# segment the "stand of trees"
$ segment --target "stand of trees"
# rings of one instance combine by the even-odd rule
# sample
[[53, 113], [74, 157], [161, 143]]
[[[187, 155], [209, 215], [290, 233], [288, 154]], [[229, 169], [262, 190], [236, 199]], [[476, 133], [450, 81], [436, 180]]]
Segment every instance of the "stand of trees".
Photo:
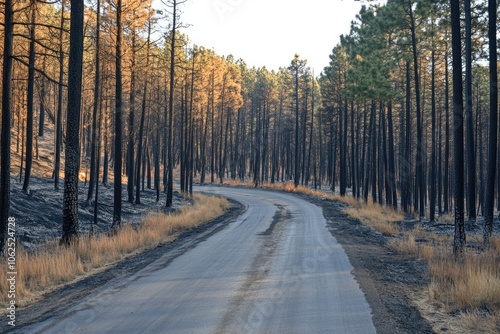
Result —
[[[24, 4], [5, 0], [3, 43], [0, 217], [0, 240], [5, 241], [10, 196], [11, 150], [21, 156], [20, 178], [24, 169], [24, 190], [28, 193], [33, 158], [37, 159], [37, 138], [54, 132], [53, 163], [54, 187], [58, 190], [61, 164], [64, 160], [65, 196], [63, 240], [67, 244], [78, 235], [77, 193], [79, 172], [90, 173], [86, 201], [94, 201], [96, 221], [99, 210], [99, 183], [114, 182], [115, 196], [113, 226], [120, 226], [122, 196], [139, 205], [144, 188], [156, 189], [157, 200], [172, 205], [174, 182], [180, 181], [180, 192], [191, 194], [193, 182], [223, 183], [227, 179], [252, 180], [254, 184], [284, 182], [330, 190], [419, 214], [420, 218], [432, 221], [454, 209], [457, 224], [456, 255], [461, 253], [465, 243], [465, 214], [474, 225], [477, 212], [486, 217], [485, 245], [491, 236], [495, 198], [499, 209], [497, 114], [496, 1], [465, 0], [464, 5], [455, 1], [390, 0], [383, 6], [364, 6], [353, 22], [350, 31], [332, 51], [329, 64], [317, 78], [298, 54], [280, 69], [249, 68], [242, 59], [217, 55], [213, 50], [191, 45], [183, 33], [179, 8], [185, 1], [168, 0], [165, 12], [154, 11], [152, 1], [106, 0], [60, 2], [56, 4], [34, 1]], [[85, 26], [79, 22], [82, 12], [86, 16]], [[75, 45], [77, 38], [82, 38], [81, 47]]]

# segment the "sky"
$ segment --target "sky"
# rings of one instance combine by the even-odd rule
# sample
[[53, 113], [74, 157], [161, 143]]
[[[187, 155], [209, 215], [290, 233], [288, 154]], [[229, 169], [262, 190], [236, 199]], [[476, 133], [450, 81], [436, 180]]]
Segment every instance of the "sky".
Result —
[[361, 8], [362, 3], [352, 0], [192, 0], [188, 0], [181, 7], [182, 12], [181, 21], [191, 26], [181, 30], [187, 35], [192, 43], [213, 49], [217, 54], [225, 56], [231, 54], [236, 58], [242, 58], [249, 67], [265, 67], [270, 70], [288, 66], [296, 53], [308, 61], [308, 65], [318, 74], [329, 64], [329, 57], [341, 34], [349, 34], [350, 23]]

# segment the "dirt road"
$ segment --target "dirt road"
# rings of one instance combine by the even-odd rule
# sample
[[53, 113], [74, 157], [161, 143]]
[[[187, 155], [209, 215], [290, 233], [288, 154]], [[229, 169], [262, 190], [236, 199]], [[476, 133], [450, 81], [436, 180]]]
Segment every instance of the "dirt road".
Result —
[[244, 213], [233, 221], [173, 259], [166, 254], [132, 275], [118, 279], [72, 303], [68, 307], [29, 326], [19, 329], [25, 333], [243, 333], [375, 333], [370, 307], [351, 273], [353, 268], [344, 250], [329, 231], [321, 208], [302, 198], [287, 194], [260, 190], [208, 187], [198, 187], [200, 191], [221, 194], [245, 205]]

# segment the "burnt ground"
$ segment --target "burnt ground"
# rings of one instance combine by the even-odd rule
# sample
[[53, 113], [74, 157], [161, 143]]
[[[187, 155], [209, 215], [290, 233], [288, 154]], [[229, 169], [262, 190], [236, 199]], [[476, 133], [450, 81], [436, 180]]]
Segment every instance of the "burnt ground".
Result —
[[[59, 191], [54, 189], [54, 180], [49, 178], [34, 177], [31, 178], [29, 194], [22, 191], [22, 183], [12, 179], [11, 186], [11, 209], [10, 216], [16, 219], [16, 235], [19, 242], [26, 250], [30, 251], [47, 239], [55, 239], [60, 237], [62, 228], [62, 209], [64, 180], [61, 180]], [[88, 185], [80, 181], [79, 188], [79, 217], [80, 233], [90, 232], [91, 224], [96, 234], [108, 232], [112, 223], [113, 211], [113, 199], [114, 193], [113, 184], [99, 185], [98, 225], [93, 225], [94, 207], [94, 199], [88, 202], [86, 201], [88, 189]], [[174, 191], [173, 207], [165, 208], [165, 193], [160, 193], [160, 201], [156, 203], [156, 192], [146, 188], [141, 194], [141, 204], [134, 204], [127, 202], [126, 191], [126, 187], [124, 183], [122, 202], [122, 222], [136, 225], [143, 219], [145, 215], [153, 211], [170, 212], [189, 202]]]

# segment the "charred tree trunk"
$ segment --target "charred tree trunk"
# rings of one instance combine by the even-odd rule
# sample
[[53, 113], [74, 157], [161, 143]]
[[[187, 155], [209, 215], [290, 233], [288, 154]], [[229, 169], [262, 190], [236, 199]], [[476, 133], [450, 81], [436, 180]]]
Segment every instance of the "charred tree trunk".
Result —
[[68, 75], [68, 103], [66, 131], [67, 135], [66, 140], [65, 161], [65, 175], [64, 186], [62, 238], [60, 242], [69, 245], [78, 235], [79, 224], [78, 219], [78, 176], [80, 164], [79, 155], [79, 143], [80, 121], [83, 56], [84, 0], [71, 0], [71, 23], [69, 64]]
[[[94, 184], [98, 185], [97, 184], [98, 176], [95, 175], [99, 173], [96, 164], [96, 160], [98, 152], [96, 148], [98, 144], [97, 141], [97, 117], [99, 105], [100, 76], [100, 0], [97, 0], [96, 21], [96, 37], [95, 42], [96, 46], [95, 55], [95, 71], [93, 103], [92, 130], [91, 152], [90, 173], [89, 187], [88, 189], [87, 200], [89, 202], [93, 195], [94, 188]], [[97, 220], [95, 223], [97, 224]]]
[[490, 131], [487, 174], [485, 205], [485, 209], [484, 245], [489, 247], [491, 237], [493, 233], [494, 192], [495, 182], [497, 145], [498, 133], [497, 135], [498, 125], [498, 93], [497, 44], [496, 33], [497, 11], [496, 0], [488, 0], [488, 14], [489, 22], [488, 26], [489, 30], [488, 34], [489, 44], [490, 95], [490, 118], [489, 123]]
[[455, 182], [454, 186], [455, 190], [455, 234], [453, 248], [455, 257], [462, 257], [464, 252], [465, 244], [466, 240], [464, 224], [464, 149], [463, 145], [464, 139], [464, 130], [463, 126], [464, 122], [463, 92], [462, 77], [462, 62], [460, 22], [460, 9], [458, 1], [451, 0], [451, 7], [452, 46], [453, 58], [453, 97], [454, 131], [454, 172]]
[[113, 217], [112, 228], [116, 228], [121, 225], [122, 195], [122, 115], [122, 23], [121, 19], [122, 15], [122, 0], [117, 0], [117, 15], [116, 19], [117, 25], [117, 33], [115, 51], [116, 49], [115, 70], [116, 74], [115, 81], [115, 127], [114, 160], [114, 198]]
[[5, 0], [4, 7], [4, 30], [3, 61], [2, 84], [2, 124], [1, 141], [0, 186], [0, 254], [4, 254], [10, 210], [10, 167], [11, 159], [10, 155], [11, 143], [10, 130], [11, 126], [12, 104], [12, 62], [13, 40], [13, 7], [12, 0]]
[[473, 125], [472, 104], [472, 48], [471, 42], [472, 36], [471, 0], [464, 0], [465, 24], [465, 32], [466, 36], [465, 41], [465, 66], [466, 70], [465, 77], [465, 102], [466, 138], [467, 164], [467, 208], [470, 225], [476, 225], [476, 164]]
[[33, 161], [33, 137], [34, 99], [35, 54], [36, 10], [36, 1], [31, 0], [31, 21], [30, 32], [29, 55], [27, 98], [27, 115], [26, 138], [26, 164], [24, 181], [22, 191], [29, 194], [29, 185]]

